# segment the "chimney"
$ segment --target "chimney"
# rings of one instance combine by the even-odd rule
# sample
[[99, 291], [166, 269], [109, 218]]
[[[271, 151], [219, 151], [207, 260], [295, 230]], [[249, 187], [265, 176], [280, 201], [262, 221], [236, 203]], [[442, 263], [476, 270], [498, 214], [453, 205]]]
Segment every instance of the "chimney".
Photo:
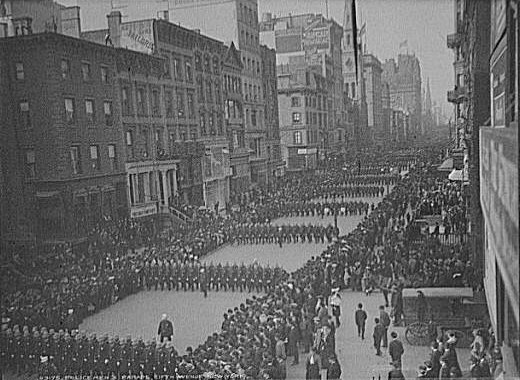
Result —
[[81, 31], [80, 14], [80, 6], [71, 6], [73, 7], [68, 7], [61, 9], [61, 20], [62, 34], [77, 38], [80, 38]]
[[121, 47], [121, 26], [122, 16], [120, 11], [113, 11], [107, 16], [108, 22], [108, 35], [112, 45], [115, 47]]

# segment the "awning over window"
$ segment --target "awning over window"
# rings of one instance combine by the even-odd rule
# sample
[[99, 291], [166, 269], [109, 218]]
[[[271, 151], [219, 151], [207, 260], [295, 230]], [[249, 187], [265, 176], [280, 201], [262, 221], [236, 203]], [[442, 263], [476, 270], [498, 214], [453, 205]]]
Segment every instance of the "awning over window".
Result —
[[445, 160], [444, 161], [441, 165], [438, 166], [438, 171], [442, 171], [451, 172], [453, 168], [453, 164], [454, 164], [453, 158], [450, 157]]
[[469, 182], [468, 173], [461, 170], [454, 169], [450, 174], [449, 173], [448, 179], [454, 181], [464, 181], [465, 183]]

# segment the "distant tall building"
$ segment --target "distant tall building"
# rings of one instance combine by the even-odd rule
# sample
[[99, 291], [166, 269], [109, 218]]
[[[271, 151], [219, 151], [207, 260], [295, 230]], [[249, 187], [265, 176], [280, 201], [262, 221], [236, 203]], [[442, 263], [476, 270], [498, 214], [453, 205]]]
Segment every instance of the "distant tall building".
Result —
[[422, 94], [421, 90], [422, 86], [421, 73], [421, 69], [419, 60], [415, 55], [405, 54], [399, 54], [397, 63], [393, 58], [385, 61], [383, 65], [383, 70], [382, 79], [389, 84], [390, 90], [390, 99], [392, 108], [397, 109], [401, 108], [410, 114], [410, 137], [412, 140], [422, 133], [421, 128], [422, 106]]
[[364, 87], [365, 85], [368, 122], [368, 132], [367, 136], [369, 140], [369, 144], [377, 142], [380, 146], [384, 144], [383, 127], [383, 114], [382, 93], [383, 89], [382, 85], [381, 76], [382, 72], [381, 63], [378, 58], [371, 54], [363, 54]]
[[343, 95], [341, 42], [343, 33], [341, 26], [332, 19], [328, 19], [320, 14], [305, 14], [274, 18], [269, 14], [265, 14], [260, 25], [260, 33], [261, 41], [270, 47], [276, 49], [278, 65], [289, 65], [289, 67], [295, 67], [303, 62], [310, 69], [318, 69], [327, 82], [327, 98], [326, 102], [327, 116], [320, 129], [320, 150], [325, 151], [343, 151], [347, 149], [345, 140], [346, 130]]
[[242, 74], [242, 86], [244, 97], [245, 132], [246, 144], [250, 149], [251, 181], [261, 183], [267, 181], [267, 160], [265, 105], [265, 96], [263, 92], [262, 73], [258, 21], [258, 0], [171, 0], [169, 17], [172, 22], [178, 23], [187, 28], [198, 30], [202, 33], [222, 41], [226, 44], [234, 43], [241, 53], [243, 67]]

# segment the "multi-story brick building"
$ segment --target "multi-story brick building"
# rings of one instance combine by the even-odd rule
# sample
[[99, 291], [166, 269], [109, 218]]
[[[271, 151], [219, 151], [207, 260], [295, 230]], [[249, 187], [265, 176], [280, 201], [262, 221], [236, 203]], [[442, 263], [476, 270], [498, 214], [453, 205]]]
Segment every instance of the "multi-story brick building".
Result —
[[264, 97], [262, 86], [262, 63], [260, 49], [258, 26], [258, 5], [257, 0], [231, 0], [227, 1], [215, 0], [172, 0], [169, 16], [172, 21], [187, 27], [200, 30], [204, 34], [228, 43], [232, 43], [240, 50], [243, 67], [242, 74], [242, 91], [244, 99], [245, 141], [250, 151], [250, 159], [251, 181], [255, 183], [265, 183], [267, 178], [267, 162], [265, 110]]
[[169, 212], [169, 206], [173, 197], [177, 195], [177, 166], [179, 162], [172, 157], [169, 141], [170, 132], [167, 127], [173, 122], [172, 88], [168, 75], [165, 75], [165, 65], [169, 62], [162, 58], [126, 49], [117, 49], [116, 62], [118, 80], [117, 82], [121, 100], [122, 126], [126, 151], [126, 168], [128, 196], [131, 216], [136, 217]]
[[278, 98], [282, 156], [285, 161], [288, 171], [316, 169], [320, 144], [319, 135], [320, 127], [327, 115], [327, 110], [324, 106], [327, 98], [327, 87], [326, 80], [319, 71], [311, 70], [304, 64], [300, 69], [283, 65], [277, 66], [278, 84]]
[[261, 45], [260, 49], [262, 61], [262, 85], [265, 98], [265, 109], [264, 113], [265, 117], [266, 145], [268, 161], [267, 164], [267, 179], [268, 183], [272, 183], [275, 178], [283, 175], [283, 171], [284, 163], [281, 158], [279, 119], [278, 94], [277, 87], [276, 60], [276, 53], [274, 49], [271, 49], [264, 45]]
[[[223, 43], [206, 36], [195, 30], [190, 30], [161, 19], [153, 19], [122, 23], [120, 12], [113, 12], [109, 17], [109, 29], [83, 33], [82, 38], [104, 43], [107, 34], [114, 45], [162, 56], [166, 60], [165, 75], [171, 86], [165, 90], [167, 133], [170, 142], [202, 143], [206, 149], [200, 165], [196, 155], [190, 153], [188, 159], [180, 161], [179, 192], [185, 201], [213, 208], [217, 203], [222, 209], [229, 200], [229, 151], [224, 114], [223, 83], [223, 55], [225, 50]], [[190, 152], [195, 153], [199, 149], [194, 145]], [[202, 171], [202, 176], [196, 175], [200, 167]]]
[[242, 93], [242, 71], [243, 67], [240, 54], [232, 41], [229, 47], [225, 47], [226, 50], [223, 61], [223, 81], [225, 117], [230, 153], [230, 165], [232, 174], [230, 181], [230, 187], [231, 199], [235, 199], [238, 194], [248, 190], [251, 183], [251, 176], [249, 164], [249, 150], [245, 143], [244, 106], [244, 99]]
[[2, 68], [0, 77], [2, 134], [1, 143], [4, 190], [2, 200], [2, 237], [7, 241], [47, 241], [82, 237], [103, 216], [116, 217], [126, 215], [127, 207], [125, 172], [125, 153], [122, 137], [119, 94], [117, 90], [116, 49], [54, 33], [43, 33], [0, 39], [0, 64]]

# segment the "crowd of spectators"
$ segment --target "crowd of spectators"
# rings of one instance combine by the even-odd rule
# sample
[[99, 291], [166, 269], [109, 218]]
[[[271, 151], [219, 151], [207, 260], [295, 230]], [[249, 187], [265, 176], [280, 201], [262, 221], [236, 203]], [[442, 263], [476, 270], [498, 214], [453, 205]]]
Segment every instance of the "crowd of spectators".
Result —
[[[345, 272], [351, 276], [350, 286], [357, 286], [360, 272], [380, 280], [387, 279], [399, 289], [408, 284], [414, 286], [445, 286], [449, 278], [457, 279], [455, 285], [474, 285], [466, 252], [461, 246], [446, 247], [428, 239], [415, 246], [410, 246], [405, 233], [422, 198], [433, 191], [430, 173], [432, 155], [427, 152], [415, 152], [416, 158], [394, 156], [394, 166], [410, 172], [397, 183], [395, 174], [390, 174], [389, 163], [374, 156], [365, 158], [372, 163], [366, 167], [356, 164], [329, 168], [331, 173], [346, 172], [335, 184], [334, 176], [324, 172], [315, 178], [287, 179], [272, 188], [252, 190], [242, 198], [239, 207], [224, 216], [205, 210], [198, 210], [193, 223], [162, 237], [152, 227], [129, 221], [121, 222], [106, 221], [110, 228], [101, 227], [93, 233], [91, 246], [87, 253], [79, 254], [67, 249], [53, 255], [33, 257], [17, 253], [3, 269], [13, 281], [2, 305], [2, 317], [10, 321], [3, 326], [19, 325], [2, 331], [7, 345], [1, 349], [7, 360], [22, 357], [16, 364], [17, 370], [33, 367], [39, 355], [57, 357], [63, 352], [76, 352], [69, 360], [102, 360], [103, 364], [75, 368], [83, 373], [121, 373], [122, 356], [125, 351], [137, 365], [125, 371], [133, 373], [167, 371], [163, 359], [180, 375], [230, 376], [234, 374], [248, 378], [285, 379], [287, 355], [298, 361], [298, 345], [319, 355], [319, 368], [333, 368], [337, 374], [334, 332], [335, 324], [327, 309], [327, 302], [333, 289], [345, 286]], [[310, 200], [319, 193], [321, 176], [327, 176], [334, 186], [347, 179], [371, 178], [364, 183], [395, 185], [378, 206], [351, 232], [327, 247], [321, 255], [313, 258], [283, 281], [278, 282], [263, 296], [255, 297], [225, 314], [221, 331], [212, 335], [198, 347], [178, 356], [172, 347], [157, 347], [151, 343], [146, 345], [146, 352], [121, 349], [124, 344], [117, 339], [110, 341], [106, 352], [101, 353], [98, 337], [72, 333], [81, 319], [136, 290], [124, 284], [138, 272], [142, 263], [154, 259], [196, 260], [226, 241], [230, 228], [237, 224], [254, 223], [258, 217], [256, 210], [282, 198], [289, 202], [303, 194], [310, 194]], [[60, 371], [66, 371], [68, 367], [59, 357]], [[82, 353], [78, 340], [84, 343], [88, 355]], [[71, 351], [64, 350], [64, 344], [72, 344]], [[143, 349], [139, 341], [131, 343]], [[40, 344], [34, 344], [34, 339], [39, 339]], [[145, 250], [136, 247], [148, 246]]]

